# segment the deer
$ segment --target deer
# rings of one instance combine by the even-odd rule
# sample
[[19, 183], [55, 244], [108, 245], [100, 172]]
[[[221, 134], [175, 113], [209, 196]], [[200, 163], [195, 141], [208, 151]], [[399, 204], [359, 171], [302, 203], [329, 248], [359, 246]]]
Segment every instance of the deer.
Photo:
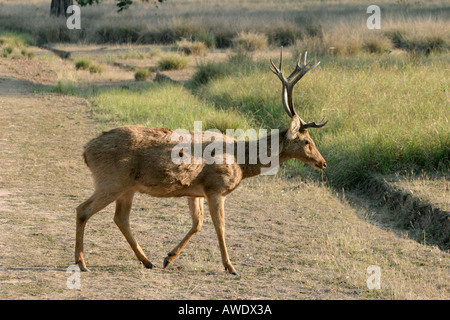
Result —
[[[88, 271], [83, 252], [83, 238], [86, 224], [90, 217], [115, 201], [114, 221], [134, 252], [138, 260], [147, 268], [155, 267], [143, 251], [131, 232], [129, 218], [132, 206], [133, 197], [136, 192], [147, 194], [154, 197], [187, 197], [192, 223], [191, 228], [181, 241], [168, 253], [163, 262], [163, 268], [167, 267], [182, 251], [194, 235], [202, 229], [204, 214], [204, 200], [208, 202], [209, 212], [217, 235], [223, 267], [231, 274], [238, 275], [228, 255], [225, 239], [225, 216], [224, 203], [227, 196], [239, 186], [242, 180], [259, 175], [263, 167], [268, 166], [257, 159], [256, 163], [250, 164], [245, 153], [245, 163], [189, 163], [174, 163], [171, 159], [171, 151], [176, 143], [170, 138], [174, 130], [163, 128], [152, 128], [139, 125], [124, 125], [103, 133], [85, 144], [83, 154], [85, 162], [92, 174], [95, 186], [94, 194], [76, 208], [76, 228], [75, 261], [81, 271]], [[288, 128], [277, 132], [275, 137], [269, 134], [267, 139], [277, 138], [279, 164], [294, 158], [321, 171], [327, 167], [326, 162], [317, 148], [308, 131], [309, 128], [321, 128], [329, 121], [306, 122], [298, 115], [293, 103], [293, 87], [305, 74], [319, 65], [320, 61], [313, 66], [307, 62], [307, 51], [301, 64], [301, 53], [294, 70], [287, 78], [282, 73], [283, 51], [281, 47], [279, 67], [270, 58], [270, 70], [282, 81], [282, 105], [291, 120]], [[230, 142], [230, 138], [222, 134], [224, 141]], [[245, 141], [247, 149], [249, 141]], [[235, 138], [231, 143], [237, 143]]]

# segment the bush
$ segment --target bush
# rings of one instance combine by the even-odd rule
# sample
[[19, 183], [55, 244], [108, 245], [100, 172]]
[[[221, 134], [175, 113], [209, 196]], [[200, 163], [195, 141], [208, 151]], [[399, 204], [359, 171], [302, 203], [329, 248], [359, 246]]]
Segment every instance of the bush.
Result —
[[97, 65], [93, 63], [88, 59], [84, 58], [80, 58], [75, 62], [75, 66], [77, 70], [89, 70], [90, 73], [102, 73], [103, 71], [103, 67], [99, 65]]
[[396, 48], [402, 49], [415, 54], [425, 54], [427, 55], [434, 52], [440, 52], [445, 51], [449, 49], [449, 45], [444, 37], [444, 36], [436, 34], [411, 34], [404, 30], [398, 29], [393, 30], [388, 30], [385, 34], [392, 42]]
[[3, 53], [5, 57], [6, 56], [12, 53], [14, 49], [11, 45], [7, 45], [9, 46], [5, 46], [3, 49]]
[[194, 39], [201, 42], [205, 44], [207, 48], [213, 48], [215, 45], [215, 36], [212, 32], [208, 31], [200, 31], [199, 34], [194, 37]]
[[97, 65], [91, 64], [89, 67], [89, 72], [92, 73], [102, 73], [103, 71], [103, 67], [99, 65]]
[[226, 76], [229, 72], [229, 69], [224, 67], [223, 63], [210, 63], [206, 64], [202, 64], [197, 67], [197, 71], [193, 76], [191, 81], [194, 86], [199, 86], [205, 84], [210, 80], [215, 79]]
[[233, 40], [234, 46], [239, 50], [253, 51], [266, 49], [268, 45], [268, 37], [264, 34], [255, 33], [247, 32], [240, 32]]
[[136, 81], [146, 81], [149, 75], [149, 71], [146, 69], [141, 69], [137, 70], [134, 76]]
[[222, 29], [214, 32], [215, 44], [216, 48], [222, 49], [231, 47], [233, 44], [233, 39], [236, 35], [237, 34], [231, 31]]
[[299, 29], [294, 27], [284, 26], [285, 27], [272, 28], [267, 30], [268, 38], [269, 43], [278, 46], [289, 46], [294, 44], [297, 38], [302, 38], [302, 33], [298, 30]]
[[77, 70], [89, 70], [89, 69], [91, 65], [91, 61], [87, 59], [83, 58], [80, 58], [82, 59], [78, 59], [75, 63], [75, 66]]
[[33, 51], [29, 51], [24, 48], [24, 49], [21, 50], [21, 54], [25, 57], [29, 58], [30, 59], [34, 58], [35, 54]]
[[185, 39], [181, 39], [183, 40], [177, 42], [177, 46], [178, 50], [179, 50], [185, 54], [190, 55], [202, 56], [206, 55], [207, 47], [203, 42], [197, 41], [189, 41]]
[[381, 35], [379, 36], [372, 36], [368, 37], [365, 39], [363, 41], [362, 47], [364, 51], [366, 51], [370, 53], [374, 53], [379, 54], [386, 52], [386, 50], [390, 50], [393, 46], [391, 40]]
[[189, 57], [186, 56], [173, 53], [168, 53], [162, 57], [158, 64], [158, 67], [162, 70], [178, 70], [186, 68], [189, 62]]

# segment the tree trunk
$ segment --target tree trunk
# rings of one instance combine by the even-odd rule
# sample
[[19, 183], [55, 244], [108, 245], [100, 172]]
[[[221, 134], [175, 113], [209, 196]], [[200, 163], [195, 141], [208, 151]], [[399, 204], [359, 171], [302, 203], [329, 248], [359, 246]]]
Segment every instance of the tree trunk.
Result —
[[67, 18], [68, 14], [66, 12], [68, 7], [71, 5], [73, 5], [73, 0], [52, 0], [51, 3], [51, 5], [50, 14], [56, 16], [66, 16]]

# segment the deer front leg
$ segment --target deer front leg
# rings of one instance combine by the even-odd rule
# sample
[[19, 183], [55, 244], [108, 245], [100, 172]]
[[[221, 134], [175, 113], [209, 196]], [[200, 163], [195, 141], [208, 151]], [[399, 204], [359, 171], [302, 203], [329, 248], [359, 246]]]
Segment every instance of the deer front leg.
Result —
[[163, 267], [166, 268], [181, 252], [190, 240], [201, 228], [203, 224], [203, 205], [204, 201], [203, 197], [189, 197], [188, 200], [189, 207], [192, 219], [192, 226], [190, 230], [183, 239], [172, 251], [168, 253], [168, 256], [164, 260]]
[[207, 197], [210, 213], [217, 235], [222, 258], [222, 262], [225, 268], [229, 273], [234, 275], [238, 275], [229, 258], [226, 246], [225, 237], [225, 220], [224, 205], [225, 197], [217, 195]]

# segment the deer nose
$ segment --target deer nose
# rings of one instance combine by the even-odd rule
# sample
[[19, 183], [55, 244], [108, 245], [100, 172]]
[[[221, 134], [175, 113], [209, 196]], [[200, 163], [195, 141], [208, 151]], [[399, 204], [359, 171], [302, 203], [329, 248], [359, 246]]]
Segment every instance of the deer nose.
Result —
[[323, 169], [327, 168], [327, 166], [326, 162], [323, 162], [322, 165]]

